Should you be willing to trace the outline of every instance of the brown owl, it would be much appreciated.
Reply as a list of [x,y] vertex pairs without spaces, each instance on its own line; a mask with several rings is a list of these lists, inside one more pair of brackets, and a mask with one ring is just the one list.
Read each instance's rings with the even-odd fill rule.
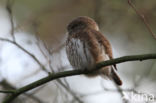
[[[66,43],[66,52],[70,63],[74,69],[87,69],[89,70],[95,67],[96,64],[103,61],[113,59],[112,49],[110,44],[108,40],[105,38],[103,34],[99,32],[99,28],[95,21],[92,19],[88,17],[83,16],[75,19],[67,26],[68,36]],[[93,73],[85,75],[89,77],[94,77],[100,75],[104,77],[107,77],[114,81],[117,85],[121,85],[122,83],[122,82],[119,77],[116,73],[116,65],[111,65],[113,66],[107,66],[100,69]]]

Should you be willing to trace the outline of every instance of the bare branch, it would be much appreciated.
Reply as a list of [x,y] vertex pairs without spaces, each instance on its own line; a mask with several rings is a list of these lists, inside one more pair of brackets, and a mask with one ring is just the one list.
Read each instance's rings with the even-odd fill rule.
[[156,35],[152,30],[144,15],[140,12],[139,13],[139,9],[138,11],[137,9],[134,4],[133,4],[131,0],[128,0],[128,4],[133,8],[136,13],[141,19],[145,25],[149,32],[150,32],[154,39],[156,39]]
[[31,57],[32,57],[37,64],[41,67],[43,71],[48,72],[44,66],[45,65],[41,65],[43,64],[31,53],[21,46],[21,45],[14,41],[8,40],[10,39],[0,38],[1,41],[3,41],[13,44],[23,51]]
[[63,86],[66,90],[67,91],[73,96],[75,100],[76,100],[80,103],[84,103],[83,102],[73,91],[69,88],[59,79],[56,81]]
[[[15,90],[17,90],[18,89],[9,83],[6,80],[3,80],[0,82],[0,85],[5,89],[8,89],[1,92],[4,92],[8,94],[7,96],[10,94],[15,93]],[[38,103],[43,103],[43,101],[39,99],[41,99],[33,95],[33,93],[30,93],[28,94],[28,93],[24,93],[24,96],[28,97],[28,98],[32,99]],[[8,92],[8,93],[7,92]]]
[[117,89],[117,90],[121,96],[123,103],[128,103],[128,100],[124,98],[123,100],[124,95],[125,96],[122,89],[114,83]]
[[14,93],[16,91],[14,90],[0,90],[0,93]]
[[[36,34],[35,36],[37,40],[37,43],[36,43],[40,51],[46,60],[50,69],[51,69],[51,72],[54,72],[53,67],[51,65],[51,60],[50,56],[51,58],[51,53],[49,49],[45,43],[45,42],[40,39]],[[47,52],[48,53],[44,53],[44,51],[43,51],[41,46],[40,43],[42,44],[44,48]]]
[[50,74],[46,77],[34,82],[23,87],[18,89],[14,94],[12,94],[6,98],[5,99],[2,103],[8,103],[12,102],[15,98],[19,96],[19,95],[28,91],[44,84],[53,80],[54,80],[65,77],[77,75],[86,74],[94,72],[97,70],[98,70],[102,67],[111,65],[116,64],[117,64],[130,61],[136,61],[140,60],[139,61],[151,59],[156,59],[156,54],[146,54],[142,55],[136,55],[126,56],[110,60],[105,61],[97,64],[95,68],[90,70],[81,70],[83,69],[77,70],[73,70],[61,72],[55,73]]
[[[53,53],[58,52],[63,46],[64,48],[64,44],[55,49],[51,52],[47,45],[46,45],[44,41],[43,41],[36,35],[35,34],[37,41],[37,45],[44,57],[47,61],[48,63],[48,65],[52,72],[55,73],[55,72],[51,64],[51,60],[50,57]],[[64,80],[66,83],[65,85],[59,78],[58,80],[56,80],[70,95],[71,93],[71,97],[72,95],[74,99],[80,103],[83,103],[83,101],[76,95],[77,94],[73,92],[69,87],[68,83],[65,81],[67,80]],[[47,54],[45,53],[44,52],[41,47],[40,42],[42,44],[44,48],[47,52]],[[61,67],[61,70],[65,69],[67,67]],[[37,34],[38,34],[37,30],[36,33]]]
[[[115,89],[109,89],[105,87],[105,84],[104,86],[102,82],[101,81],[101,85],[104,90],[110,92],[118,92],[120,95],[123,102],[124,103],[128,103],[128,100],[127,99],[123,99],[124,96],[125,98],[124,92],[123,94],[123,89],[121,88],[117,85],[116,84],[113,80],[114,86],[117,88]],[[117,90],[116,91],[116,89],[117,89]]]
[[13,17],[12,7],[14,2],[14,0],[7,0],[6,9],[8,12],[10,20],[11,26],[11,35],[14,42],[15,42],[14,28],[14,24]]

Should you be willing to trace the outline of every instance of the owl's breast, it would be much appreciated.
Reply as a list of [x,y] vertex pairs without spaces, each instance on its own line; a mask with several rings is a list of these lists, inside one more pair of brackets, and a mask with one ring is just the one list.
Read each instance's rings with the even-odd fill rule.
[[68,39],[66,43],[66,51],[68,59],[70,63],[74,69],[91,69],[95,66],[95,62],[91,53],[89,50],[89,48],[87,44],[87,43],[84,42],[79,39],[73,38],[69,39]]

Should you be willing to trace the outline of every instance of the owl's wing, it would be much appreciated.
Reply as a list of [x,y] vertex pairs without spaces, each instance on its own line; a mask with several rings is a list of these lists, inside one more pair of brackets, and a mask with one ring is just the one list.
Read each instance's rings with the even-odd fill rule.
[[[106,38],[105,36],[104,38],[104,35],[98,31],[93,30],[92,33],[93,31],[93,33],[96,37],[99,43],[103,45],[106,51],[106,55],[107,53],[109,57],[111,59],[113,59],[113,57],[112,48],[110,43]],[[117,70],[116,64],[113,65],[116,70]]]
[[[85,30],[87,31],[81,31],[77,33],[70,38],[75,39],[77,39],[81,41],[83,45],[83,47],[88,49],[95,60],[96,60],[96,59],[99,55],[101,51],[99,50],[102,48],[99,47],[99,43],[96,38],[94,34],[89,30]],[[83,50],[85,50],[84,48]]]
[[[99,45],[102,45],[105,52],[111,60],[112,59],[113,59],[112,49],[110,44],[108,40],[99,32],[94,30],[88,30],[84,31],[81,31],[76,33],[71,36],[70,35],[69,41],[73,40],[77,40],[81,42],[80,43],[84,45],[80,46],[78,46],[79,48],[79,49],[76,50],[80,50],[80,49],[81,46],[83,51],[84,50],[86,50],[83,48],[87,48],[89,50],[95,61],[97,61],[101,60],[103,57],[100,55],[98,54],[101,54],[101,46]],[[116,65],[113,66],[116,68]],[[82,52],[81,53],[78,52],[80,55]],[[77,44],[80,42],[75,43]],[[85,53],[86,52],[82,53],[85,54]],[[74,41],[70,42],[71,43]],[[73,44],[75,44],[74,42]],[[74,47],[76,47],[75,45]],[[100,58],[101,56],[102,58]]]

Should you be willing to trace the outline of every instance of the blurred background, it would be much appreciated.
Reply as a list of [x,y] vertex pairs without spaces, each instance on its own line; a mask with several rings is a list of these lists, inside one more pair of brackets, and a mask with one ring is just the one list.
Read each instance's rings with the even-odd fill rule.
[[[94,19],[98,23],[100,30],[107,38],[111,43],[113,48],[114,58],[129,55],[151,53],[155,53],[156,49],[156,41],[148,31],[143,22],[129,5],[127,0],[55,0],[11,0],[8,4],[8,0],[0,0],[0,38],[3,38],[13,40],[11,31],[14,32],[15,39],[18,44],[27,51],[35,56],[39,61],[39,63],[34,60],[34,58],[20,48],[13,44],[0,39],[0,90],[4,90],[17,89],[41,78],[47,76],[47,72],[57,72],[72,69],[67,59],[65,49],[65,41],[67,37],[66,32],[66,26],[70,21],[79,16],[88,16]],[[156,93],[156,61],[154,60],[141,61],[122,63],[117,65],[118,69],[118,73],[123,81],[123,85],[121,87],[121,91],[109,80],[105,80],[100,77],[89,79],[82,75],[69,77],[53,81],[35,89],[23,94],[16,99],[13,103],[155,103]],[[156,0],[132,0],[140,13],[144,14],[145,17],[154,33],[156,33],[156,11]],[[9,94],[0,93],[0,103]],[[46,70],[41,69],[41,65],[45,65]],[[10,3],[9,10],[5,7]]]

